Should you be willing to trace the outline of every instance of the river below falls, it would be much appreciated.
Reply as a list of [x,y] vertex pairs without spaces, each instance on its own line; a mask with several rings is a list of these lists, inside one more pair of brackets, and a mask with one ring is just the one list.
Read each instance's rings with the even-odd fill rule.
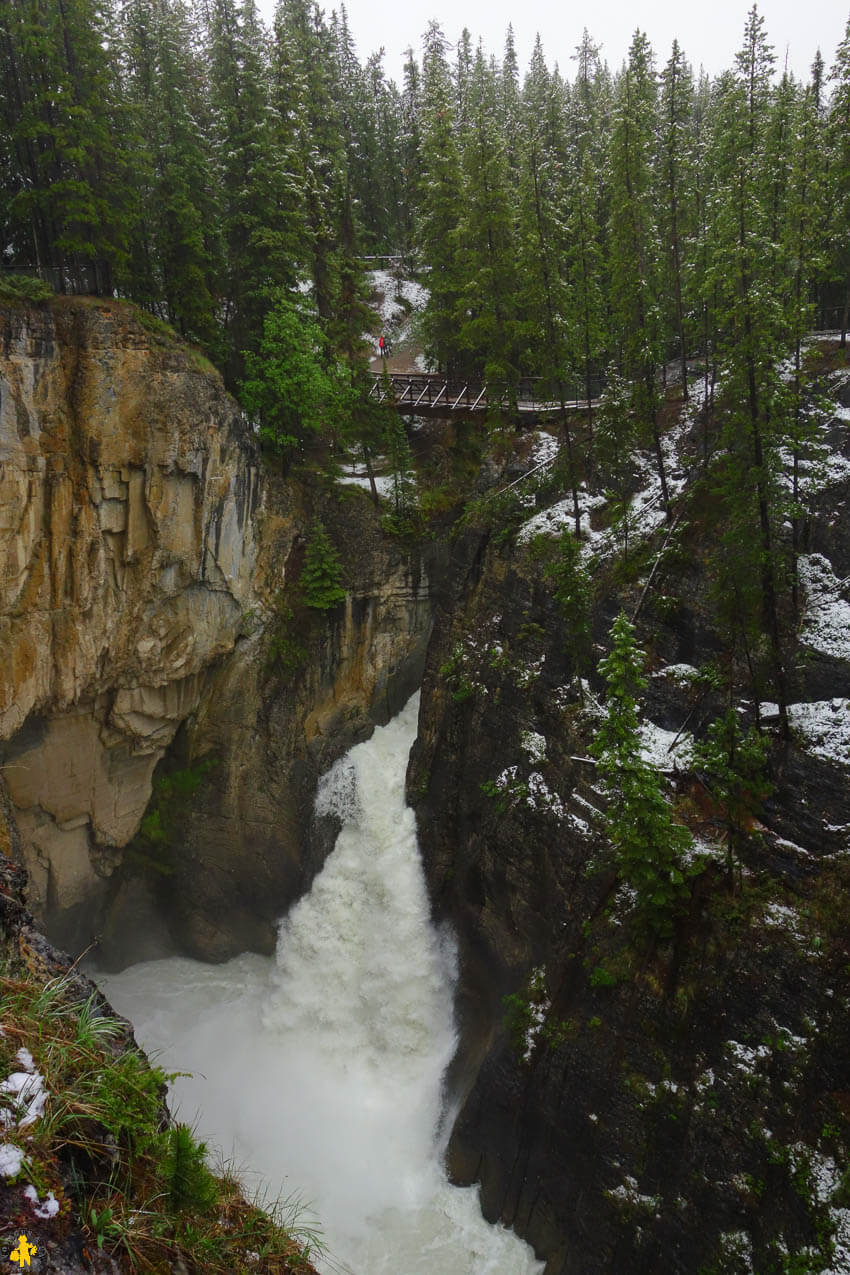
[[165,1070],[187,1072],[171,1084],[171,1108],[235,1166],[249,1193],[299,1204],[306,1224],[317,1223],[328,1251],[315,1264],[325,1275],[535,1275],[543,1269],[529,1248],[511,1232],[483,1221],[476,1189],[451,1187],[441,1164],[445,1130],[442,1078],[456,1046],[453,1016],[454,949],[449,935],[436,932],[431,920],[413,813],[404,803],[404,779],[418,715],[418,694],[395,719],[340,759],[320,781],[316,800],[318,813],[336,813],[344,822],[335,847],[309,892],[281,923],[275,959],[246,954],[220,967],[179,958],[148,962],[98,980],[115,1008],[133,1021],[138,1041]]

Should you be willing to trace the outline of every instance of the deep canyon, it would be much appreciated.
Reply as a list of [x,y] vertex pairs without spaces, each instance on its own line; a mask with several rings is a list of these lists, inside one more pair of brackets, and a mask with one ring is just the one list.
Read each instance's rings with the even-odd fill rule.
[[[818,481],[805,531],[806,620],[794,642],[789,741],[770,735],[775,784],[741,853],[738,890],[727,890],[721,827],[693,772],[661,757],[678,810],[697,838],[702,864],[671,941],[640,951],[627,938],[628,900],[601,848],[601,798],[589,749],[599,720],[600,679],[587,669],[527,536],[448,508],[415,543],[388,531],[367,493],[316,473],[284,476],[261,460],[252,431],[209,364],[123,303],[67,299],[4,310],[0,392],[0,791],[0,847],[28,871],[27,905],[53,944],[112,972],[143,961],[207,961],[213,1002],[217,967],[252,970],[254,1006],[279,941],[300,928],[303,988],[318,923],[309,903],[339,852],[351,806],[316,799],[322,777],[394,719],[421,686],[405,790],[402,757],[392,821],[416,820],[423,870],[413,964],[424,985],[412,994],[435,1056],[421,1082],[423,1165],[438,1146],[453,1184],[479,1187],[484,1218],[515,1229],[552,1275],[846,1271],[850,1262],[850,1199],[846,1177],[850,1088],[847,938],[850,650],[841,588],[850,576],[850,376],[825,355],[821,380],[833,406],[823,437],[834,463]],[[639,608],[649,671],[641,721],[667,748],[723,706],[695,675],[725,649],[705,564],[711,512],[695,497],[680,535],[642,596],[649,569],[624,578],[599,559],[589,638],[598,654],[620,607]],[[555,440],[544,431],[513,435],[498,455],[468,424],[432,421],[413,440],[421,461],[465,456],[467,493],[478,496],[526,474]],[[308,612],[297,590],[311,525],[319,515],[344,556],[346,600],[327,615]],[[380,1034],[371,1015],[394,999],[378,982],[364,1007],[357,987],[338,980],[326,995],[344,1007],[352,1037],[366,1030],[374,1093],[381,1090]],[[699,469],[699,420],[683,412],[668,428],[669,461],[684,501]],[[533,1270],[530,1251],[493,1231],[506,1248],[471,1272]],[[385,1080],[404,1118],[415,1116],[414,1088],[397,1088],[389,1060]],[[287,1080],[296,1101],[316,1064],[305,1054]],[[556,503],[545,490],[523,516],[527,524]],[[301,1012],[320,1013],[320,985]],[[452,1117],[432,1146],[440,1108]],[[644,537],[660,553],[660,521]],[[344,951],[327,980],[352,965]],[[360,1275],[384,1269],[370,1253]],[[354,1075],[349,1103],[365,1102]],[[274,1155],[286,1165],[285,1130]]]

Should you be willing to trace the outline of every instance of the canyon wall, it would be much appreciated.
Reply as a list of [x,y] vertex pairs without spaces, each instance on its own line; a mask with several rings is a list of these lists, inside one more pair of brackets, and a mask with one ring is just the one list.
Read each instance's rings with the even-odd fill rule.
[[[418,680],[429,622],[427,574],[383,538],[365,493],[290,482],[264,474],[250,430],[210,364],[155,321],[122,302],[58,298],[48,305],[0,310],[0,741],[0,756],[30,877],[29,904],[55,940],[77,951],[97,940],[112,963],[179,947],[216,959],[253,945],[268,951],[277,917],[309,881],[310,808],[317,770],[385,716]],[[304,655],[289,685],[270,667],[269,642],[293,601],[311,519],[322,513],[341,547],[353,546],[347,603],[321,624],[297,603],[292,636]],[[150,800],[155,769],[176,741],[180,761],[191,767],[199,757],[215,768],[206,806],[180,813],[187,858],[167,868],[125,858]]]

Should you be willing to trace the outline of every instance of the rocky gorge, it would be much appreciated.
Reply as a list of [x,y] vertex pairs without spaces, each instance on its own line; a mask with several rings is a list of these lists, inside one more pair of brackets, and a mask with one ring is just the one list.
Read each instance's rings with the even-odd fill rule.
[[[690,509],[671,543],[659,521],[643,530],[644,556],[626,573],[599,542],[604,533],[585,490],[588,543],[596,552],[588,649],[554,600],[545,542],[559,534],[557,480],[497,512],[451,513],[415,545],[387,533],[366,494],[315,476],[280,476],[261,460],[250,428],[203,359],[126,304],[60,299],[43,307],[7,309],[0,372],[1,784],[8,797],[7,846],[29,873],[29,905],[51,939],[77,956],[92,943],[107,967],[178,951],[211,961],[273,949],[277,919],[308,889],[330,846],[332,828],[311,815],[317,778],[350,747],[392,716],[421,682],[423,705],[407,778],[436,919],[449,921],[459,943],[458,1051],[449,1073],[448,1096],[458,1109],[447,1157],[455,1181],[480,1184],[484,1212],[527,1237],[551,1275],[615,1272],[842,1272],[850,1261],[850,1194],[846,1176],[850,1098],[846,925],[850,662],[842,589],[850,573],[847,376],[836,363],[823,369],[835,409],[824,434],[835,463],[812,496],[802,573],[808,603],[794,647],[790,740],[779,738],[770,704],[740,703],[743,720],[763,719],[778,779],[742,849],[736,889],[727,884],[722,821],[679,741],[696,737],[723,699],[701,672],[726,649],[705,563],[712,516],[700,488],[697,414],[672,417],[667,436],[677,495]],[[693,886],[671,941],[637,949],[628,936],[629,899],[604,852],[603,803],[591,750],[604,688],[593,667],[619,609],[639,614],[650,674],[641,723],[677,813],[695,835]],[[327,616],[311,616],[296,587],[312,523],[319,514],[345,555],[347,600]],[[489,449],[473,481],[477,494],[527,474],[556,440],[539,430]]]

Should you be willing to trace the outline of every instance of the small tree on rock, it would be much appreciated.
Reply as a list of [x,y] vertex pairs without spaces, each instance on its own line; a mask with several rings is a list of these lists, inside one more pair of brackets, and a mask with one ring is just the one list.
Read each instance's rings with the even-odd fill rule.
[[606,828],[623,881],[635,891],[637,925],[653,937],[664,938],[671,936],[674,917],[687,892],[681,857],[693,845],[687,829],[674,821],[657,771],[641,755],[636,696],[646,685],[643,653],[636,645],[634,628],[622,611],[612,627],[613,650],[598,664],[607,684],[606,715],[591,750],[599,759],[599,769],[607,795]]
[[342,586],[343,568],[338,554],[331,542],[326,530],[320,519],[316,519],[313,524],[301,574],[301,589],[306,605],[317,610],[328,611],[345,600],[346,594]]

